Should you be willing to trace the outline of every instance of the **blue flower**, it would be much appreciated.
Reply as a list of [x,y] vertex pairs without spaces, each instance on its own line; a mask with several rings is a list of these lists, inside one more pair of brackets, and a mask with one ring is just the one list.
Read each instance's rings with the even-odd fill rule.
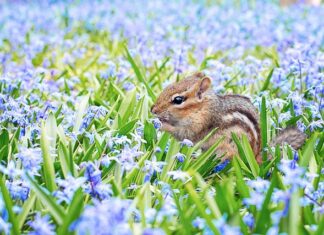
[[68,175],[66,179],[56,179],[57,184],[59,187],[59,189],[53,193],[56,198],[57,196],[59,204],[60,203],[63,202],[69,203],[71,202],[75,192],[77,189],[83,186],[86,180],[84,177],[81,177],[75,178],[70,175]]
[[92,187],[92,190],[90,194],[95,197],[99,199],[100,200],[104,200],[110,198],[112,196],[113,192],[111,188],[111,185],[109,184],[100,183]]
[[199,217],[196,217],[192,222],[192,224],[195,228],[202,229],[206,226],[206,221],[203,219]]
[[1,172],[6,175],[11,179],[13,179],[17,177],[20,177],[22,175],[23,171],[17,168],[16,169],[16,165],[14,161],[9,161],[11,162],[8,162],[7,166],[1,165],[1,162],[0,165],[0,172]]
[[253,215],[249,213],[247,214],[245,214],[243,218],[244,223],[251,229],[255,226],[254,225],[255,221]]
[[122,168],[126,170],[127,171],[129,171],[135,167],[137,167],[137,162],[136,164],[135,159],[143,154],[144,153],[138,150],[140,149],[137,149],[141,146],[135,146],[132,148],[131,149],[129,145],[125,145],[121,152],[117,155],[118,162],[121,164]]
[[187,139],[184,139],[181,143],[181,145],[190,147],[194,147],[192,146],[194,145],[192,141]]
[[[226,219],[224,218],[227,216],[224,216],[216,220],[213,220],[213,222],[217,228],[219,230],[220,234],[225,235],[240,235],[242,234],[239,229],[238,227],[231,226],[226,223]],[[214,234],[210,229],[208,226],[204,229],[203,234],[209,235]]]
[[225,160],[219,164],[214,168],[214,172],[217,173],[222,171],[230,162],[230,161],[231,160],[227,159]]
[[155,129],[160,129],[162,125],[161,121],[157,118],[153,119],[152,121]]
[[144,229],[144,230],[142,234],[145,235],[164,235],[166,234],[162,229],[158,228],[148,228]]
[[8,213],[5,207],[5,203],[4,202],[1,193],[0,195],[0,232],[1,232],[6,235],[9,235],[10,233],[11,225],[8,221],[9,217]]
[[81,133],[88,128],[90,124],[93,120],[94,119],[99,119],[103,117],[105,117],[108,112],[108,110],[103,106],[91,106],[89,107],[88,107],[87,111],[82,121],[81,125],[79,129],[79,133],[80,131]]
[[181,153],[177,153],[175,156],[178,161],[182,163],[182,161],[183,163],[186,157],[185,155]]
[[256,207],[259,211],[262,207],[265,196],[264,194],[252,191],[249,198],[245,198],[243,199],[243,203],[248,206],[256,206]]
[[29,196],[30,188],[24,181],[20,180],[16,180],[12,181],[6,181],[6,186],[12,198],[12,199],[17,200],[25,201],[28,197]]
[[41,164],[43,160],[42,156],[42,152],[40,148],[31,148],[21,147],[20,146],[19,151],[16,155],[16,157],[22,161],[22,164],[25,170],[34,175],[38,174],[38,170],[41,168]]
[[281,160],[281,162],[279,166],[280,171],[284,174],[283,179],[284,183],[287,185],[291,186],[293,190],[296,190],[298,188],[303,188],[309,183],[305,177],[304,178],[305,170],[305,169],[298,166],[297,162],[294,160]]
[[[111,185],[102,183],[101,174],[101,172],[97,165],[91,162],[84,162],[80,165],[85,168],[85,172],[84,176],[86,180],[90,183],[84,186],[85,190],[85,192],[89,193],[91,196],[96,198],[100,200],[108,199],[112,194]],[[82,184],[82,181],[78,183]]]
[[91,184],[95,185],[101,182],[101,172],[98,167],[97,165],[96,165],[92,162],[83,162],[81,165],[82,168],[85,168],[84,176]]
[[99,202],[95,202],[94,205],[88,205],[83,212],[79,219],[75,221],[70,229],[80,235],[98,234],[99,235],[113,235],[118,234],[122,235],[131,234],[131,230],[128,221],[130,218],[130,213],[134,210],[131,206],[131,201],[127,200],[122,200],[117,198],[113,198]]
[[151,177],[154,173],[161,173],[164,165],[166,165],[166,162],[161,162],[156,160],[156,156],[154,154],[151,161],[149,160],[145,160],[144,164],[143,171],[148,173]]
[[33,221],[29,221],[28,223],[32,229],[32,231],[27,234],[32,235],[54,235],[55,233],[55,227],[54,225],[50,223],[50,219],[48,215],[41,217],[40,213],[37,213]]
[[256,178],[258,179],[252,180],[247,181],[248,186],[249,186],[255,190],[256,192],[261,193],[266,193],[270,185],[269,181],[261,179],[260,177]]
[[10,233],[11,228],[11,224],[7,222],[1,217],[0,218],[0,232],[6,235],[9,235]]
[[180,181],[185,182],[190,179],[190,175],[186,172],[179,170],[175,170],[177,171],[169,171],[167,174],[174,180],[182,180]]

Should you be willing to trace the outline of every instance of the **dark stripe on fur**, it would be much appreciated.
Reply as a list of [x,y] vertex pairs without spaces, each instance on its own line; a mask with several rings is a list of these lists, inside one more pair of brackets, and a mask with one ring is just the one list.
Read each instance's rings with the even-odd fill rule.
[[231,113],[237,112],[245,116],[250,120],[254,127],[257,134],[256,149],[258,149],[259,152],[261,148],[261,138],[259,124],[258,120],[250,113],[245,110],[241,109],[237,109],[235,110],[231,110]]
[[257,155],[259,151],[259,144],[257,140],[256,140],[254,135],[253,132],[248,124],[244,122],[243,123],[241,119],[238,119],[234,118],[233,120],[229,122],[224,124],[222,127],[222,129],[226,130],[227,129],[236,126],[243,128],[244,131],[249,135],[251,139],[250,144],[255,154]]

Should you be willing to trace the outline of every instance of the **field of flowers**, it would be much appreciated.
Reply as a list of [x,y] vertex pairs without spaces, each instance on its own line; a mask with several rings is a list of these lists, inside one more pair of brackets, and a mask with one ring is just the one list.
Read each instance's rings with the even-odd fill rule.
[[[166,1],[161,0],[151,1],[42,1],[30,3],[16,1],[0,2],[0,234],[143,234],[147,235],[174,234],[324,234],[324,133],[323,111],[324,103],[324,6],[314,7],[299,5],[282,8],[271,1],[193,1],[188,0]],[[218,93],[236,93],[249,96],[260,112],[264,163],[258,165],[247,142],[237,142],[241,155],[226,165],[213,157],[214,147],[204,153],[187,139],[180,143],[166,133],[159,131],[159,124],[150,113],[151,106],[165,86],[194,71],[203,71],[212,77],[214,90]],[[268,143],[285,126],[297,126],[307,134],[308,138],[302,149],[297,152],[287,146],[268,149]]]

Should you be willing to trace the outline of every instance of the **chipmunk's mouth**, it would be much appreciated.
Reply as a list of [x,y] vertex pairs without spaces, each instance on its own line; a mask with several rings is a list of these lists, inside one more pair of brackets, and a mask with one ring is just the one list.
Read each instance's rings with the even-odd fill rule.
[[175,126],[176,124],[176,122],[169,118],[162,117],[158,117],[159,121],[163,124],[162,125],[164,124],[165,125]]
[[159,119],[161,123],[168,123],[168,120],[167,119],[162,117],[158,117],[158,119]]

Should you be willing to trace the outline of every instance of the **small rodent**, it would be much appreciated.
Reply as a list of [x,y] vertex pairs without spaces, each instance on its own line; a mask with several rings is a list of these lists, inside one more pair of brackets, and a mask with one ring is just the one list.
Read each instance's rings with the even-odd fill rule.
[[[203,139],[209,132],[216,128],[217,132],[202,145],[202,150],[206,150],[214,144],[216,140],[224,136],[225,138],[217,148],[216,153],[220,155],[225,155],[225,158],[230,158],[238,154],[236,145],[232,139],[232,131],[239,137],[245,134],[248,138],[254,153],[259,163],[261,162],[261,141],[258,112],[248,97],[234,94],[228,95],[218,95],[213,91],[210,78],[200,71],[166,87],[157,99],[156,103],[152,106],[151,111],[161,121],[162,125],[161,129],[170,133],[177,139],[181,141],[185,139],[190,139],[194,144]],[[274,145],[286,142],[296,149],[300,148],[307,136],[296,128],[286,128],[280,133],[272,143]]]

